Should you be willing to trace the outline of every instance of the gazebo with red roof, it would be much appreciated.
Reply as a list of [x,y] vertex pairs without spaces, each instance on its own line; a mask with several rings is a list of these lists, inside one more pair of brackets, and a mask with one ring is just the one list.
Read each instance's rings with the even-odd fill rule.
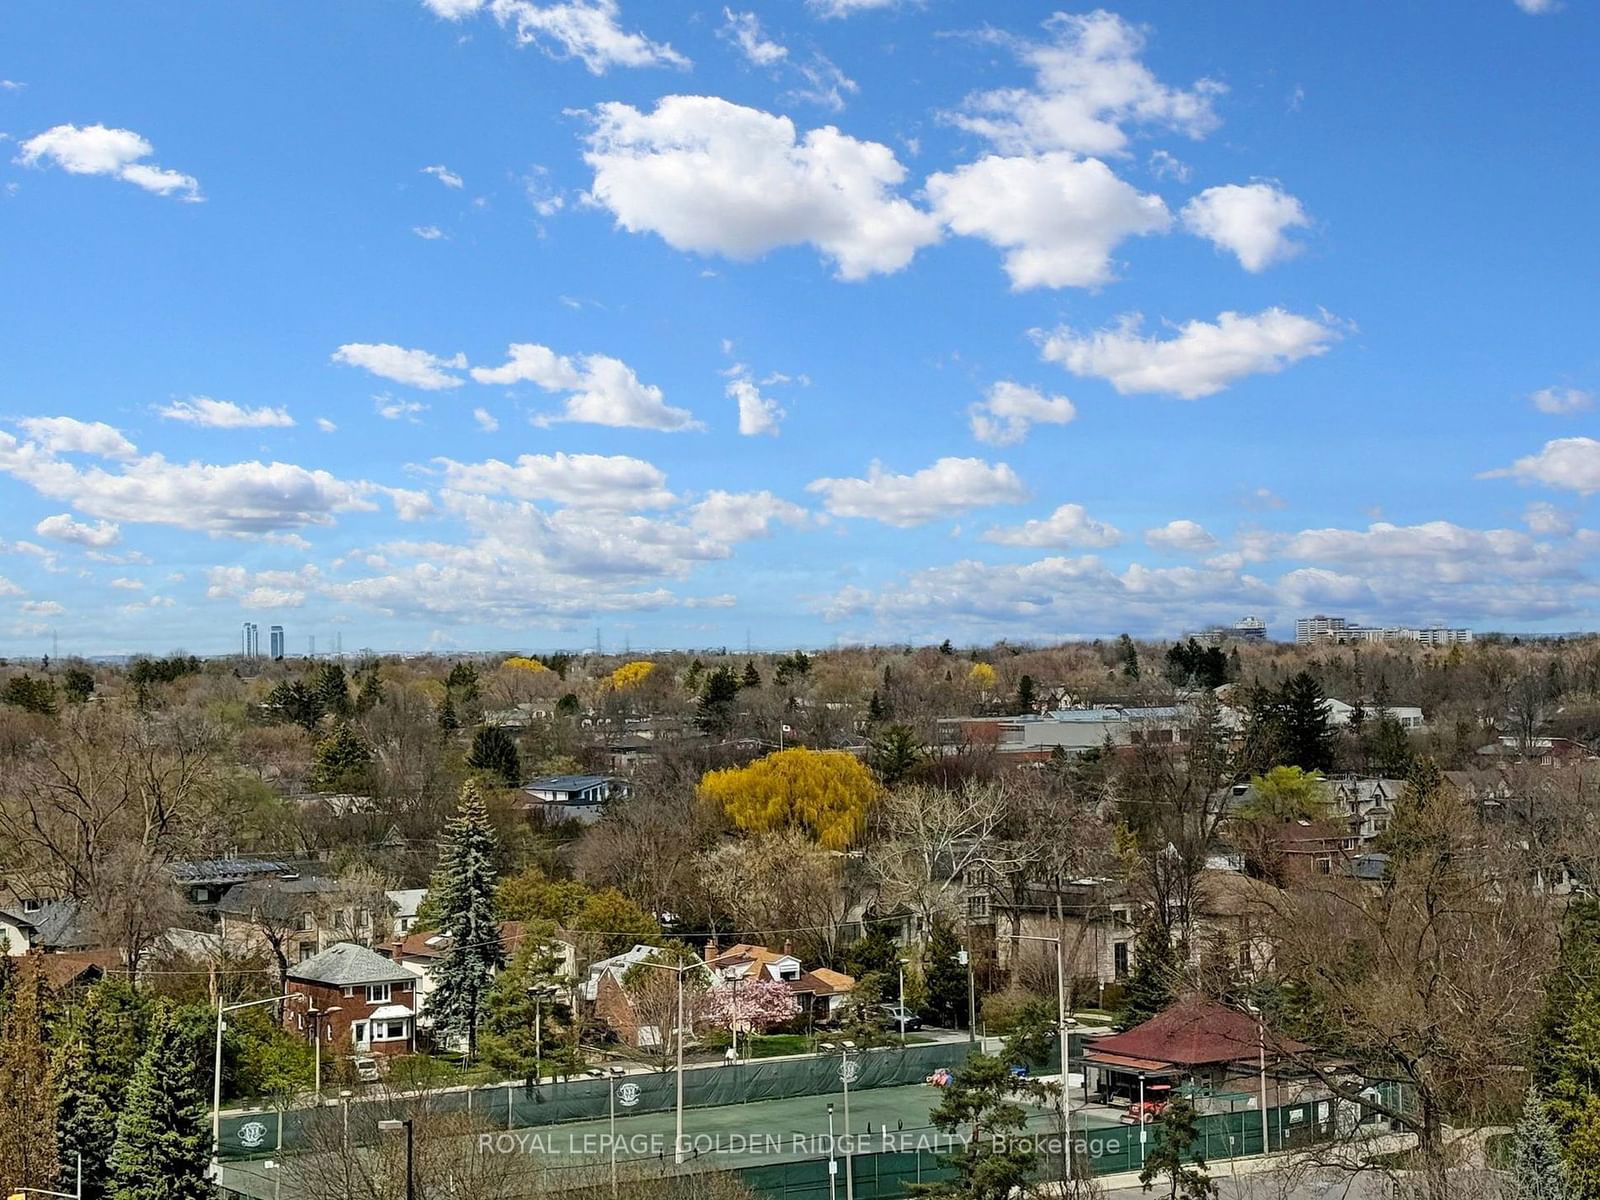
[[1206,999],[1193,998],[1176,1003],[1147,1021],[1124,1032],[1095,1039],[1084,1046],[1083,1059],[1086,1066],[1098,1070],[1097,1090],[1103,1099],[1137,1097],[1143,1079],[1145,1092],[1166,1092],[1185,1083],[1204,1092],[1254,1091],[1259,1058],[1264,1053],[1269,1067],[1286,1055],[1304,1052],[1310,1047],[1265,1032],[1255,1017]]

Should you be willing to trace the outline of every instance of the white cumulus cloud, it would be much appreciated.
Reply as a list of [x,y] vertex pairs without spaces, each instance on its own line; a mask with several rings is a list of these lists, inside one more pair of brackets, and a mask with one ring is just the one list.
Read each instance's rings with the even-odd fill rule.
[[55,540],[95,548],[105,548],[116,544],[120,539],[120,528],[115,522],[101,521],[91,524],[75,521],[70,514],[62,513],[44,518],[36,524],[35,531],[38,535]]
[[207,396],[197,396],[184,400],[175,401],[156,410],[164,418],[208,428],[225,429],[291,427],[296,423],[284,408],[265,407],[247,408],[230,401],[217,400]]
[[1197,554],[1205,553],[1219,546],[1217,539],[1199,523],[1186,519],[1176,519],[1164,526],[1146,531],[1143,539],[1151,548],[1172,553]]
[[1287,236],[1289,230],[1308,227],[1310,222],[1298,198],[1265,181],[1245,185],[1227,185],[1206,189],[1187,203],[1180,214],[1184,225],[1190,232],[1235,255],[1243,268],[1254,273],[1298,253],[1301,246]]
[[137,449],[119,430],[102,422],[85,422],[69,416],[23,418],[18,423],[32,441],[51,454],[75,452],[113,459],[128,459],[137,455]]
[[[0,432],[0,473],[11,475],[43,496],[67,503],[84,513],[110,521],[160,524],[214,533],[270,536],[308,525],[331,524],[336,512],[374,509],[372,484],[343,481],[327,472],[279,462],[243,462],[231,464],[173,463],[158,454],[138,455],[119,433],[115,442],[99,434],[102,450],[86,449],[81,439],[60,436],[70,425],[93,431],[95,427],[67,418],[21,421],[22,428],[38,435],[25,442]],[[120,460],[113,470],[98,466],[82,466],[57,456],[70,449]]]
[[335,363],[362,368],[379,377],[424,390],[441,390],[463,386],[464,380],[448,371],[463,369],[467,366],[466,356],[459,354],[447,359],[419,349],[410,349],[391,344],[348,343],[340,346],[331,357]]
[[1247,375],[1280,372],[1301,359],[1324,354],[1341,333],[1330,318],[1309,318],[1274,307],[1253,315],[1223,312],[1214,323],[1194,319],[1178,327],[1175,336],[1165,339],[1141,335],[1141,317],[1130,314],[1111,327],[1085,334],[1061,328],[1043,338],[1042,356],[1079,376],[1106,379],[1120,394],[1165,393],[1189,400],[1214,394]]
[[1122,532],[1111,524],[1091,518],[1082,504],[1069,503],[1059,506],[1048,518],[1031,519],[1018,526],[989,528],[983,535],[984,540],[994,544],[1040,548],[1109,547],[1118,544],[1122,538]]
[[1574,491],[1584,495],[1600,491],[1600,441],[1587,437],[1570,437],[1547,441],[1538,453],[1517,459],[1511,466],[1482,473],[1481,478],[1509,477],[1558,489]]
[[955,233],[982,238],[1004,251],[1004,266],[1015,291],[1036,287],[1092,287],[1114,279],[1111,252],[1128,236],[1164,232],[1172,220],[1161,197],[1141,192],[1120,179],[1099,159],[1080,159],[1071,153],[1058,152],[1035,156],[988,156],[950,172],[931,175],[926,186],[935,214]]
[[734,378],[726,386],[726,395],[737,402],[739,433],[744,436],[778,435],[785,412],[776,400],[762,394],[755,382],[746,378]]
[[904,529],[980,507],[1018,502],[1027,498],[1028,490],[1009,464],[990,464],[975,458],[946,457],[913,474],[889,474],[875,461],[864,478],[820,478],[807,485],[807,490],[821,495],[828,511],[837,516],[868,518]]
[[112,176],[159,195],[179,194],[186,201],[197,202],[201,200],[198,181],[194,177],[145,162],[154,151],[150,143],[134,131],[109,127],[99,124],[81,127],[63,123],[20,143],[17,161],[26,166],[54,165],[71,174]]
[[604,509],[640,509],[665,507],[675,502],[663,472],[651,463],[633,457],[561,453],[519,456],[513,464],[492,458],[478,463],[463,463],[445,458],[435,459],[447,488],[470,493],[507,496],[518,500],[549,500]]
[[541,344],[522,343],[509,346],[507,363],[495,368],[475,367],[470,374],[480,384],[507,385],[528,381],[548,392],[565,394],[562,420],[618,427],[630,427],[672,432],[703,428],[689,411],[667,405],[660,387],[643,384],[631,367],[617,359],[600,353],[566,357]]
[[810,244],[836,265],[840,278],[855,280],[904,268],[918,249],[939,239],[937,220],[896,193],[907,173],[888,146],[855,139],[828,125],[800,136],[791,120],[714,97],[665,96],[649,114],[622,103],[606,103],[597,109],[585,158],[595,174],[590,194],[630,233],[653,232],[677,249],[749,261],[779,247]]
[[1068,425],[1076,416],[1076,409],[1068,397],[1057,395],[1046,395],[1038,390],[1012,381],[997,381],[988,388],[985,399],[969,408],[969,421],[974,438],[995,445],[1011,445],[1023,441],[1034,424]]
[[1195,139],[1205,136],[1219,124],[1212,102],[1226,88],[1205,78],[1186,89],[1171,87],[1159,81],[1140,59],[1145,46],[1145,33],[1116,14],[1101,9],[1085,14],[1058,13],[1045,22],[1048,40],[1030,41],[997,35],[1035,74],[1034,88],[1004,88],[972,94],[954,118],[957,124],[992,141],[1002,152],[1027,154],[1060,150],[1089,154],[1124,153],[1129,138],[1124,126],[1139,125],[1173,130]]

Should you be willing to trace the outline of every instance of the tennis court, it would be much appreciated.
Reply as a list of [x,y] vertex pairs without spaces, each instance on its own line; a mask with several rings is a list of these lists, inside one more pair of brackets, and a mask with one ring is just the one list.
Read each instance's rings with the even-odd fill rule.
[[[849,1092],[849,1124],[845,1125],[845,1092],[685,1109],[683,1132],[689,1162],[701,1169],[745,1168],[818,1159],[829,1155],[830,1103],[839,1154],[870,1155],[893,1151],[937,1150],[949,1144],[928,1120],[939,1099],[938,1088],[922,1083]],[[630,1114],[619,1105],[614,1127],[610,1117],[489,1131],[473,1135],[481,1152],[514,1155],[552,1167],[608,1164],[614,1147],[619,1164],[671,1164],[674,1152],[675,1110]],[[223,1185],[244,1195],[264,1198],[273,1196],[274,1171],[257,1161],[225,1164]],[[1029,1121],[1043,1130],[1054,1129],[1058,1119],[1052,1110],[1039,1107]],[[280,1182],[282,1197],[291,1191]]]

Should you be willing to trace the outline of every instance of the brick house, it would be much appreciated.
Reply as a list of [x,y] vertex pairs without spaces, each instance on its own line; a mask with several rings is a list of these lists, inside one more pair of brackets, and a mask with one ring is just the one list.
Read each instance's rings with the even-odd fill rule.
[[285,992],[305,999],[284,1004],[284,1026],[308,1039],[320,1035],[323,1052],[337,1054],[369,1053],[387,1055],[407,1053],[415,1049],[415,973],[371,949],[345,941],[332,946],[288,969]]

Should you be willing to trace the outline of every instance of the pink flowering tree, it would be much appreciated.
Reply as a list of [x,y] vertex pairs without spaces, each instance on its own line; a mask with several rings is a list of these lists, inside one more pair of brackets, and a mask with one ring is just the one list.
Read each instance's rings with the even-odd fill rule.
[[784,983],[767,978],[751,978],[717,983],[706,993],[704,1011],[707,1018],[716,1027],[738,1032],[763,1031],[792,1018],[798,1010],[794,995]]

